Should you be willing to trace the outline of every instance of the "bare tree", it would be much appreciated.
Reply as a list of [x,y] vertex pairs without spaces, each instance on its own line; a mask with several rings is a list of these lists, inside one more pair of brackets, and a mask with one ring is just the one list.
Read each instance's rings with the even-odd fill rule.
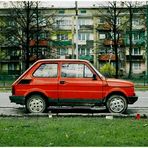
[[[11,2],[12,7],[10,10],[10,14],[8,17],[14,22],[13,26],[9,27],[7,30],[7,36],[13,38],[13,44],[17,45],[16,44],[17,41],[22,52],[22,60],[24,61],[24,65],[25,65],[24,69],[26,69],[29,67],[30,63],[30,57],[32,56],[32,52],[36,60],[40,58],[41,56],[39,53],[39,48],[40,38],[41,33],[45,33],[48,34],[45,40],[48,41],[50,40],[50,35],[52,34],[53,30],[54,29],[50,29],[53,27],[54,21],[53,16],[54,18],[54,13],[51,14],[47,16],[43,15],[42,12],[43,11],[40,7],[41,2],[35,1],[19,1],[15,2]],[[33,46],[31,47],[30,48],[31,41],[33,41],[35,42]]]
[[[111,48],[112,50],[110,54],[110,59],[114,53],[115,55],[115,67],[116,71],[115,76],[117,79],[119,76],[119,59],[120,53],[123,57],[123,53],[121,54],[119,50],[120,46],[123,45],[123,36],[125,31],[127,20],[128,19],[124,19],[124,17],[122,13],[123,12],[126,10],[122,9],[121,2],[114,1],[112,2],[107,2],[105,6],[100,6],[100,9],[97,11],[100,13],[98,13],[105,21],[106,22],[105,25],[106,26],[108,27],[108,33],[110,33],[110,35],[108,35],[111,41],[110,42]],[[109,62],[111,61],[109,58]],[[102,11],[103,10],[105,11]]]
[[115,77],[118,78],[119,74],[118,75],[119,69],[119,53],[118,49],[120,44],[121,33],[125,31],[124,30],[127,20],[121,21],[120,20],[120,24],[119,26],[119,21],[121,17],[121,15],[120,17],[122,11],[124,11],[121,6],[119,8],[119,3],[120,3],[122,2],[112,1],[114,2],[109,2],[108,1],[107,6],[103,6],[99,9],[99,13],[101,14],[104,19],[106,23],[106,26],[109,26],[110,29],[107,31],[110,31],[110,38],[112,41],[111,43],[113,50],[111,54],[115,54],[115,68],[116,70]]
[[[120,56],[119,52],[120,38],[124,39],[126,35],[127,36],[128,34],[129,44],[128,42],[129,50],[129,69],[128,78],[131,78],[132,72],[132,57],[133,43],[132,39],[133,27],[132,29],[133,24],[132,23],[134,15],[135,15],[134,12],[135,8],[139,13],[140,9],[143,11],[143,3],[134,1],[134,2],[127,1],[125,2],[119,1],[121,2],[115,1],[111,2],[107,2],[106,5],[101,7],[103,9],[99,9],[99,12],[105,20],[107,25],[110,26],[110,29],[108,29],[108,33],[110,31],[112,35],[111,37],[112,41],[112,46],[114,50],[113,49],[112,54],[115,54],[116,72],[116,73],[115,77],[118,78],[119,64],[119,60],[120,60],[119,56]],[[120,24],[118,24],[119,18],[122,18],[119,20],[121,20]],[[125,51],[124,52],[125,54]]]
[[129,1],[125,1],[127,2],[123,2],[123,3],[127,10],[128,14],[128,20],[129,20],[127,25],[129,29],[126,30],[129,32],[129,69],[128,78],[130,79],[132,76],[132,72],[133,74],[132,69],[133,65],[132,58],[133,42],[133,22],[134,14],[134,10],[136,10],[136,13],[140,11],[141,11],[141,14],[144,15],[143,11],[144,9],[143,4],[141,2],[133,1],[135,2]]

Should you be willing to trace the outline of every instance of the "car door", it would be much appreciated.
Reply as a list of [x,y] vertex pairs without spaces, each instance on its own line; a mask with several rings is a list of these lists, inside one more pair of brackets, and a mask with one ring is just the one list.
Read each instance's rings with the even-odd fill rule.
[[93,76],[95,73],[87,63],[72,63],[66,62],[61,64],[61,75],[59,81],[59,101],[62,102],[82,102],[86,101],[91,102],[97,101],[102,98],[102,80],[97,75],[96,79],[93,79]]

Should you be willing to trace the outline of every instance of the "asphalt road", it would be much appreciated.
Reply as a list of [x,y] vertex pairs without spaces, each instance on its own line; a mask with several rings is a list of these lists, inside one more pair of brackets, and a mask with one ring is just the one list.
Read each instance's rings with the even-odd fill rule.
[[[12,94],[7,92],[8,93],[1,92],[0,95],[0,115],[14,115],[18,114],[21,115],[26,113],[25,110],[24,106],[19,105],[10,102],[9,97]],[[137,91],[136,93],[139,98],[137,102],[134,104],[128,106],[127,114],[131,114],[134,115],[138,113],[142,114],[143,115],[147,115],[148,117],[148,91]],[[106,113],[106,109],[105,111],[104,108],[91,108],[85,107],[82,109],[81,109],[77,107],[72,109],[70,108],[49,108],[49,112],[56,113],[58,112],[63,113],[90,113],[88,114],[95,113],[102,113],[100,114]]]

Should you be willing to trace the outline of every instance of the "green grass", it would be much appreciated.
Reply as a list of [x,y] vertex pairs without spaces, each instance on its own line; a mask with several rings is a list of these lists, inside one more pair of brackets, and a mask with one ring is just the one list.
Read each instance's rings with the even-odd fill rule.
[[41,146],[45,147],[50,146],[148,146],[148,136],[147,138],[148,130],[148,120],[146,119],[136,120],[131,118],[123,119],[118,119],[108,120],[104,118],[82,118],[78,117],[74,118],[40,118],[4,118],[0,117],[0,147],[5,146]]

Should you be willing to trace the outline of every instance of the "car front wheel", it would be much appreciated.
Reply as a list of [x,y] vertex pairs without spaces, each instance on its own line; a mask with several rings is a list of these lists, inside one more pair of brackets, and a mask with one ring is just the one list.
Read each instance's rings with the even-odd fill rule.
[[47,107],[45,99],[40,95],[32,95],[27,99],[26,103],[26,107],[27,111],[29,111],[31,113],[43,113],[46,109],[46,105]]
[[127,102],[125,98],[126,97],[124,97],[120,95],[113,95],[112,97],[111,95],[107,101],[106,106],[109,112],[114,113],[124,113],[126,111],[128,104],[127,106]]

